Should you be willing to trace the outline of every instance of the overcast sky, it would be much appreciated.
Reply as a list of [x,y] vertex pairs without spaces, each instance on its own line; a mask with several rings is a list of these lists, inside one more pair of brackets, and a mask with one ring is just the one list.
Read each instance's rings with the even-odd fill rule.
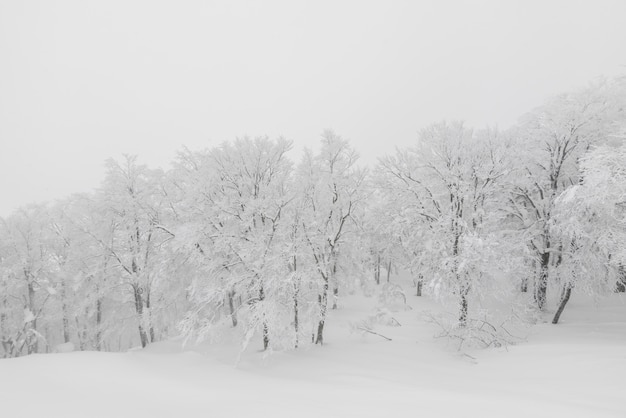
[[0,217],[25,203],[56,198],[97,187],[102,179],[104,159],[124,153],[138,154],[141,161],[153,166],[166,166],[183,144],[192,149],[202,149],[239,136],[286,136],[300,146],[316,143],[326,127],[351,140],[367,162],[414,141],[420,128],[443,119],[461,119],[474,126],[496,125],[505,128],[549,96],[581,86],[601,75],[626,74],[626,1],[361,1],[128,1],[40,1],[0,0]]

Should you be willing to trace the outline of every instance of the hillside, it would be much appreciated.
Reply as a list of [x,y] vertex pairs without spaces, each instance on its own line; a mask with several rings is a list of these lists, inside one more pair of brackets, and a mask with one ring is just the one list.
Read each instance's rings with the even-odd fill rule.
[[331,313],[326,346],[266,355],[252,347],[237,360],[237,348],[226,344],[183,348],[180,340],[154,344],[145,349],[121,354],[89,352],[37,355],[0,361],[0,388],[2,411],[13,417],[192,417],[197,416],[226,417],[264,416],[283,417],[333,416],[378,417],[391,414],[437,417],[479,416],[484,417],[624,417],[626,412],[623,396],[626,386],[626,296],[617,293],[598,306],[590,299],[574,294],[568,311],[559,325],[541,324],[532,327],[524,341],[513,346],[460,353],[442,339],[432,338],[437,328],[425,321],[421,312],[438,306],[426,298],[408,297],[413,309],[392,314],[402,326],[376,326],[374,330],[393,340],[388,341],[376,335],[351,332],[351,324],[357,323],[376,306],[376,299],[354,296],[341,300],[341,309]]

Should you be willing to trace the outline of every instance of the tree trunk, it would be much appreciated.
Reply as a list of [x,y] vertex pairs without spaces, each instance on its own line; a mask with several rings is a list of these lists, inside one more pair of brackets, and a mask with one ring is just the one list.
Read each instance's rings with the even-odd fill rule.
[[96,276],[96,323],[95,344],[95,348],[98,352],[103,350],[102,332],[103,310],[104,298],[102,294],[102,287],[106,288],[107,276],[107,270],[109,262],[109,255],[104,255],[101,275]]
[[293,300],[294,318],[294,331],[295,337],[294,348],[298,349],[299,343],[299,330],[298,303],[300,287],[299,278],[297,275],[297,257],[294,254],[292,264],[290,268],[293,274],[294,280],[293,284],[294,288]]
[[[27,353],[30,354],[37,353],[39,350],[39,339],[36,334],[37,330],[37,321],[36,316],[30,323],[29,329],[33,331],[26,336],[28,340],[27,347]],[[28,296],[28,308],[33,315],[36,315],[35,296],[35,292],[34,283],[31,279],[30,274],[28,274],[28,284],[27,288]]]
[[2,346],[4,353],[4,358],[9,357],[10,338],[8,337],[8,333],[6,327],[7,314],[6,316],[7,308],[7,296],[5,292],[2,299],[2,309],[0,309],[0,343]]
[[547,250],[541,254],[540,265],[540,270],[538,279],[535,288],[535,300],[539,309],[542,310],[544,309],[546,303],[547,289],[548,273],[550,254]]
[[268,327],[267,322],[263,321],[263,349],[264,351],[268,349],[269,347],[269,331]]
[[[75,322],[77,333],[79,347],[80,351],[86,351],[86,342],[88,341],[88,337],[87,326],[82,326],[78,314],[75,317]],[[84,318],[89,318],[89,313],[86,307],[84,314]]]
[[564,288],[564,291],[558,308],[552,321],[552,324],[557,324],[564,309],[569,300],[571,295],[572,287],[570,284],[566,284]]
[[323,333],[326,315],[328,301],[329,281],[327,276],[323,275],[324,282],[322,294],[318,296],[318,302],[320,310],[320,319],[318,324],[316,341],[314,342],[317,344],[323,345]]
[[[269,331],[267,323],[263,317],[262,324],[262,329],[263,349],[264,351],[268,349],[270,340],[269,339]],[[264,292],[264,288],[261,286],[259,290],[259,301],[261,302],[263,301],[265,297]]]
[[381,259],[380,255],[377,255],[376,264],[375,263],[374,273],[375,281],[378,286],[380,283],[380,271]]
[[337,269],[336,259],[333,264],[332,270],[333,290],[333,302],[332,309],[335,310],[337,309],[338,291],[338,279],[336,274],[337,270]]
[[44,326],[44,332],[43,330],[44,337],[44,341],[46,341],[45,349],[44,353],[49,353],[50,349],[49,342],[52,341],[51,333],[50,329],[50,325],[46,323]]
[[528,279],[527,277],[523,277],[521,281],[520,291],[523,293],[527,293],[528,289]]
[[390,278],[392,266],[392,262],[391,259],[388,263],[387,270],[387,280],[388,284],[390,282]]
[[468,302],[467,297],[469,292],[469,288],[462,284],[460,292],[460,302],[459,325],[464,328],[467,324],[468,312]]
[[232,290],[228,292],[228,302],[231,320],[232,322],[232,326],[235,327],[237,326],[238,322],[235,309],[234,306],[234,300],[235,292],[236,291]]
[[62,310],[63,335],[64,339],[64,343],[70,342],[69,321],[69,316],[67,302],[66,285],[64,280],[62,280],[61,285]]
[[615,291],[617,293],[622,293],[626,292],[626,269],[621,264],[618,269],[618,279],[616,284]]
[[102,351],[102,298],[98,295],[96,302],[96,324],[95,347],[97,351]]
[[462,217],[462,204],[458,202],[458,199],[454,199],[457,203],[456,216],[453,221],[454,240],[453,242],[452,253],[454,257],[454,273],[457,283],[459,283],[459,295],[460,299],[459,324],[460,327],[465,327],[467,323],[468,309],[468,305],[467,296],[470,289],[466,283],[462,282],[459,273],[458,261],[459,251],[459,244],[461,235],[459,229],[459,221]]
[[532,262],[532,271],[533,271],[532,275],[522,278],[520,289],[522,293],[527,293],[528,291],[529,283],[531,283],[531,279],[537,274],[537,263],[534,259]]
[[297,283],[296,282],[295,289],[293,298],[294,318],[294,325],[295,341],[294,348],[298,348],[299,342],[299,328],[298,307],[299,287]]
[[418,277],[416,284],[416,296],[422,296],[423,278],[424,277],[420,274]]
[[135,304],[136,312],[138,316],[138,329],[142,348],[145,348],[149,342],[148,335],[144,327],[144,304],[142,296],[142,291],[141,287],[137,285],[133,285]]
[[147,323],[147,326],[149,330],[149,338],[150,336],[149,342],[155,342],[156,340],[154,327],[152,317],[151,290],[149,286],[146,286],[146,295],[145,299],[146,305],[145,319]]

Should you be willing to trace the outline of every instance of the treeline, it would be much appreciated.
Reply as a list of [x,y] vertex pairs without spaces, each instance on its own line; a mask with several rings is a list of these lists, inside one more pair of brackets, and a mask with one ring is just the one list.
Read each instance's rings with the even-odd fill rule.
[[52,351],[61,344],[73,344],[77,349],[119,351],[182,334],[199,339],[237,335],[244,348],[254,339],[263,349],[284,350],[307,344],[322,344],[328,311],[337,307],[339,296],[372,288],[384,281],[380,273],[398,266],[412,273],[418,295],[425,293],[455,306],[455,328],[470,329],[476,316],[485,314],[487,298],[509,307],[520,301],[558,322],[572,291],[602,294],[624,290],[624,266],[626,262],[626,81],[620,79],[595,83],[582,90],[558,96],[528,114],[511,130],[473,130],[458,122],[434,124],[421,132],[415,146],[381,158],[373,168],[363,168],[351,144],[329,130],[323,134],[318,153],[306,151],[297,165],[287,157],[292,143],[283,139],[239,139],[205,151],[181,151],[167,172],[140,165],[133,156],[107,162],[105,180],[95,193],[75,195],[56,203],[23,207],[0,222],[0,356],[9,357]]

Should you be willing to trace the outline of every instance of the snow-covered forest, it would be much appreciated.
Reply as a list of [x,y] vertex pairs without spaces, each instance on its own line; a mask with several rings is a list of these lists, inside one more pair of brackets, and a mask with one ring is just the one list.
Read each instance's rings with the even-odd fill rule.
[[[420,131],[413,146],[391,150],[375,164],[360,163],[358,150],[339,132],[325,131],[312,149],[295,155],[289,138],[241,138],[204,150],[181,149],[168,170],[154,169],[141,164],[141,155],[110,159],[99,190],[20,208],[0,221],[0,357],[12,357],[68,350],[124,351],[181,336],[187,343],[236,341],[239,350],[288,351],[333,342],[326,332],[333,311],[342,311],[345,299],[355,294],[381,301],[381,308],[367,321],[353,326],[361,332],[384,338],[374,324],[398,322],[393,313],[407,308],[409,299],[428,298],[443,309],[425,318],[459,347],[497,347],[517,343],[524,338],[517,330],[548,322],[555,324],[568,315],[568,302],[574,294],[591,295],[601,306],[608,296],[626,289],[626,78],[598,80],[578,90],[559,95],[520,116],[519,123],[508,129],[473,127],[457,121],[436,122]],[[399,286],[398,277],[407,277],[413,288]]]

